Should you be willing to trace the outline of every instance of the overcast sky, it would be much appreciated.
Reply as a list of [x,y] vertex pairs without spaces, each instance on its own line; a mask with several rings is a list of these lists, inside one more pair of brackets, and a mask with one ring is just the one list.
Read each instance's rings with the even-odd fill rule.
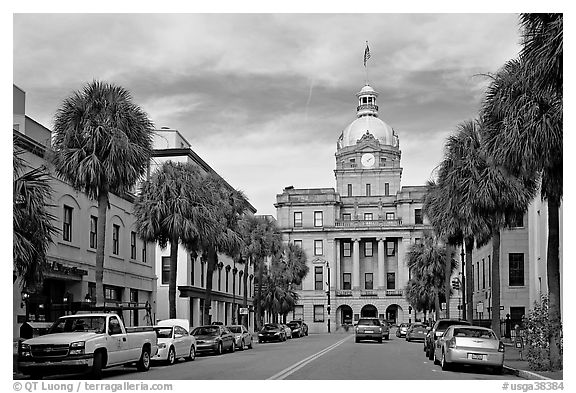
[[101,79],[121,85],[131,91],[135,101],[147,112],[157,128],[164,126],[178,129],[202,158],[234,187],[243,190],[259,213],[277,215],[274,206],[276,196],[288,184],[298,188],[335,187],[334,177],[336,141],[343,129],[356,118],[357,93],[365,83],[363,60],[365,41],[369,42],[371,57],[368,61],[369,83],[380,93],[378,100],[380,118],[394,128],[399,136],[403,168],[402,185],[424,185],[442,158],[445,139],[461,122],[476,116],[488,80],[483,74],[496,72],[507,60],[516,56],[519,49],[518,14],[15,14],[13,36],[13,82],[27,92],[26,114],[51,129],[54,113],[64,98],[93,79]]

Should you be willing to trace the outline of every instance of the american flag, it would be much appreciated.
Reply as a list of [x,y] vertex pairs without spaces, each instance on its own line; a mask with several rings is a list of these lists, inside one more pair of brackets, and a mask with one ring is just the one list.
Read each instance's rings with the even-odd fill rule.
[[366,43],[366,46],[364,54],[364,65],[366,68],[366,64],[367,60],[371,57],[370,52],[368,45],[368,43]]

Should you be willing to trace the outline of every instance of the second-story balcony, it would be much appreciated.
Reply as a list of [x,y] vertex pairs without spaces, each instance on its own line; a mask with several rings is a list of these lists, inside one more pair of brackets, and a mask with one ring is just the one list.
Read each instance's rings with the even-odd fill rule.
[[391,227],[402,226],[402,218],[392,219],[388,220],[384,219],[376,220],[335,220],[335,227],[340,228],[374,228]]
[[387,297],[400,297],[404,294],[403,290],[393,289],[375,289],[371,290],[367,289],[353,290],[339,289],[335,290],[335,297],[356,297],[354,298],[363,297],[378,297],[382,298]]

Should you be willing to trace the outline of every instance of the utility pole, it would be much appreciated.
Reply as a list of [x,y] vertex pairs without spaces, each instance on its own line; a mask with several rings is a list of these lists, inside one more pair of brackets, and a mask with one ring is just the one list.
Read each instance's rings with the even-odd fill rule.
[[328,323],[327,327],[328,329],[328,333],[331,333],[330,320],[331,309],[330,302],[330,274],[330,266],[328,260],[326,263],[328,279],[327,286],[328,286],[327,291],[327,305]]
[[466,319],[466,297],[465,299],[466,293],[465,289],[466,287],[465,266],[464,238],[462,242],[461,255],[461,272],[462,276],[461,285],[461,290],[462,308],[461,306],[462,314],[462,320]]

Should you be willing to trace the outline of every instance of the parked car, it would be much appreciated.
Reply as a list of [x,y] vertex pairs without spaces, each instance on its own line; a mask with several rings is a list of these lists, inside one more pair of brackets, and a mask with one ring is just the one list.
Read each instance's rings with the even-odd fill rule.
[[284,324],[280,324],[284,329],[287,338],[290,339],[292,338],[292,331],[290,327],[288,325]]
[[184,358],[191,361],[195,359],[196,353],[196,341],[195,337],[189,334],[189,324],[188,320],[182,319],[169,319],[158,322],[154,327],[158,340],[158,353],[151,360],[161,360],[170,365],[174,364],[178,358]]
[[381,343],[383,338],[383,330],[379,318],[360,318],[357,324],[355,334],[355,342],[358,343],[362,340],[368,339],[371,340],[375,340]]
[[114,366],[136,364],[139,371],[147,371],[150,367],[150,359],[157,354],[157,336],[152,326],[144,327],[125,327],[120,315],[112,313],[87,313],[59,317],[45,335],[26,340],[19,345],[18,367],[20,372],[33,378],[40,378],[44,376],[74,372],[83,372],[90,371],[93,377],[101,378],[102,369]]
[[235,337],[228,329],[223,326],[217,325],[206,325],[195,328],[192,332],[192,334],[196,339],[197,345],[196,352],[212,352],[219,355],[226,351],[235,352]]
[[252,336],[249,332],[244,325],[231,325],[226,327],[232,332],[235,337],[235,344],[238,349],[243,350],[247,346],[249,350],[253,348],[253,340]]
[[266,323],[258,333],[258,340],[260,343],[270,341],[286,341],[286,333],[284,329],[280,324],[276,323]]
[[486,366],[491,366],[498,375],[502,373],[504,357],[504,346],[503,342],[499,340],[492,329],[477,326],[461,325],[453,325],[446,329],[444,333],[436,342],[433,355],[435,364],[440,364],[443,370],[447,370],[454,364],[462,364]]
[[293,320],[287,324],[292,330],[293,337],[296,334],[297,337],[308,336],[308,327],[306,323],[301,320]]
[[410,327],[410,324],[408,323],[401,323],[398,327],[396,331],[396,336],[399,337],[405,337],[409,327]]
[[382,333],[385,340],[389,340],[390,330],[390,329],[389,325],[387,321],[381,319],[380,321],[382,328]]
[[426,326],[422,323],[413,323],[410,327],[406,333],[406,341],[420,340],[424,341],[426,337],[427,332]]
[[429,360],[433,360],[434,352],[434,347],[436,339],[437,339],[443,335],[447,328],[453,325],[471,325],[469,322],[456,319],[440,319],[435,322],[428,332],[424,341],[424,350]]

